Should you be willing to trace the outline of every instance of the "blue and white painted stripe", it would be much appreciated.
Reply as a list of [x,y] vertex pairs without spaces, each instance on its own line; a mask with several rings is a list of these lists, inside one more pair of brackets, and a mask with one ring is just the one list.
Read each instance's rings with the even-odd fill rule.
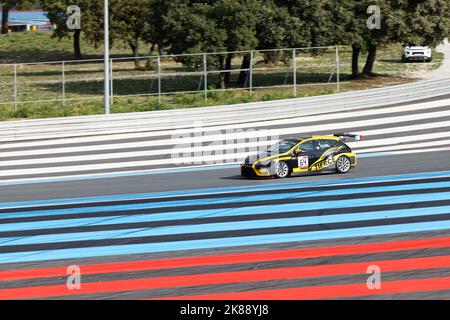
[[[179,196],[195,196],[241,192],[264,191],[271,191],[283,189],[303,188],[311,187],[345,185],[394,181],[403,181],[444,177],[450,177],[450,171],[439,171],[437,172],[431,172],[407,174],[345,179],[346,180],[328,180],[304,182],[296,182],[292,183],[288,182],[249,186],[229,187],[204,189],[171,191],[167,192],[145,193],[120,195],[102,196],[79,198],[73,198],[46,200],[18,202],[8,202],[0,204],[0,209],[25,208],[29,208],[41,206],[49,206],[64,205],[98,203],[113,201],[121,201],[147,199],[164,198]],[[2,214],[0,217],[4,217]]]
[[[435,204],[427,206],[430,202],[444,202],[450,200],[450,192],[440,190],[450,187],[450,179],[445,181],[432,181],[432,177],[440,177],[450,178],[449,172],[437,172],[428,174],[399,176],[404,179],[411,178],[427,178],[431,180],[427,182],[394,184],[385,186],[371,186],[359,187],[360,180],[356,181],[348,188],[307,192],[276,193],[284,185],[276,186],[262,196],[249,194],[253,188],[239,189],[242,195],[220,198],[211,198],[183,200],[174,200],[173,211],[158,213],[158,209],[170,207],[170,200],[153,203],[126,205],[111,205],[95,207],[14,212],[1,214],[2,218],[20,218],[45,216],[49,221],[21,222],[0,224],[0,231],[7,232],[47,229],[44,233],[26,236],[8,236],[0,238],[0,252],[4,246],[6,251],[0,254],[0,263],[18,262],[97,257],[126,254],[241,246],[352,237],[450,229],[450,204]],[[247,231],[258,229],[263,230],[270,230],[274,228],[310,226],[338,223],[363,223],[382,222],[388,218],[391,224],[366,227],[352,227],[326,230],[282,233],[272,233],[256,235],[245,235]],[[196,223],[176,223],[180,220],[217,217],[239,217],[238,221],[227,221]],[[250,199],[259,203],[254,206],[239,206],[230,208],[202,209],[203,205],[218,203],[240,204]],[[114,210],[131,210],[144,206],[155,208],[156,213],[146,214],[114,215]],[[119,245],[112,241],[108,246],[108,240],[140,240],[155,236],[162,236],[168,238],[154,242],[149,238],[148,243]],[[124,224],[149,222],[164,221],[174,222],[164,226],[150,227],[130,227]],[[52,216],[83,211],[85,218],[51,220]],[[89,226],[94,228],[86,231],[52,233],[51,229]],[[220,236],[210,239],[201,239],[201,234],[227,231],[234,232],[235,236]],[[330,212],[326,215],[318,215],[302,216],[302,212],[324,209]],[[344,195],[346,199],[320,201],[321,196]],[[405,191],[409,194],[387,196],[383,193],[377,196],[377,192]],[[276,218],[273,214],[280,213],[299,213],[301,216]],[[89,217],[89,213],[110,212],[112,216],[104,217]],[[333,213],[332,209],[352,208],[350,213]],[[382,181],[405,181],[392,176],[379,178]],[[437,219],[439,221],[416,222],[418,217]],[[96,230],[95,226],[112,225],[110,230]],[[317,196],[319,200],[312,202],[301,201],[312,196]],[[51,248],[62,243],[66,245],[66,249]],[[269,200],[278,200],[280,204],[264,204]],[[107,241],[104,245],[96,246],[95,240]],[[295,203],[282,203],[286,199],[296,199]],[[187,205],[192,205],[195,210],[182,210]],[[366,193],[372,193],[370,198],[359,198]],[[185,235],[196,240],[179,240]],[[27,251],[27,246],[43,249]],[[21,246],[20,250],[14,253],[14,246]],[[406,205],[400,208],[393,208],[394,205]],[[171,235],[177,235],[176,241],[171,239]],[[253,215],[251,220],[246,219],[246,215]],[[271,218],[265,218],[264,214],[271,214]],[[88,243],[85,247],[76,243]],[[354,198],[347,198],[352,194],[356,194]],[[260,215],[261,219],[255,219],[255,215]],[[369,205],[372,210],[364,210]],[[395,222],[391,219],[402,219]],[[424,194],[419,191],[428,190]]]

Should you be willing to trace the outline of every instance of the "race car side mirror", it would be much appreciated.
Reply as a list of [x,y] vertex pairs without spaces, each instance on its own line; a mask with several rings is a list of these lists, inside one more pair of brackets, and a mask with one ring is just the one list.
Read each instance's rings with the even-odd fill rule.
[[297,155],[303,152],[301,149],[296,149],[294,152],[295,155]]

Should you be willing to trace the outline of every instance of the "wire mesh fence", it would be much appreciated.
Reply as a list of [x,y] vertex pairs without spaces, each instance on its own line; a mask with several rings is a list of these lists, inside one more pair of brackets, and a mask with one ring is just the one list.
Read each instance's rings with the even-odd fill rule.
[[[242,90],[250,93],[264,89],[291,88],[294,97],[302,86],[309,85],[331,86],[339,91],[340,79],[339,74],[342,63],[339,59],[339,47],[318,47],[316,48],[306,48],[191,54],[120,58],[112,58],[110,62],[111,67],[110,92],[112,103],[122,98],[156,97],[159,101],[164,96],[187,94],[202,94],[206,102],[214,92]],[[103,99],[103,91],[104,71],[103,60],[93,59],[89,60],[45,62],[0,65],[0,105],[16,108],[22,104],[51,103],[64,106],[73,101],[93,101]]]
[[[243,51],[235,52],[227,52],[116,58],[110,60],[111,75],[110,84],[110,96],[113,104],[123,99],[133,99],[152,98],[160,101],[163,97],[193,94],[202,96],[205,101],[218,92],[233,91],[244,91],[251,95],[255,92],[263,90],[288,90],[296,97],[305,87],[320,86],[339,93],[341,84],[346,80],[343,76],[351,74],[351,47],[325,47]],[[65,107],[72,102],[88,103],[94,101],[101,101],[103,97],[104,65],[101,59],[45,62],[0,65],[0,106],[16,108],[21,105],[44,103]],[[397,61],[398,57],[386,57],[384,61]]]

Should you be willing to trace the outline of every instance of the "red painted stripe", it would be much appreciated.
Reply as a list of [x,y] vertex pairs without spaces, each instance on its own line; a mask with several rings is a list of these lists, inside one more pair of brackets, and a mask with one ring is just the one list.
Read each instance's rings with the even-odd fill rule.
[[382,272],[443,268],[450,267],[450,256],[433,257],[395,260],[362,262],[346,264],[341,264],[314,266],[308,266],[262,270],[254,270],[234,272],[227,272],[211,274],[202,274],[126,280],[98,282],[92,283],[81,283],[81,290],[68,290],[65,285],[40,286],[36,287],[17,288],[0,290],[0,299],[12,299],[46,297],[70,295],[91,294],[113,292],[118,292],[191,286],[212,285],[231,283],[254,282],[260,281],[290,279],[299,279],[309,277],[318,277],[357,274],[366,274],[367,267],[371,265],[376,265],[380,267]]
[[387,294],[408,293],[430,291],[450,290],[450,277],[444,278],[420,279],[392,281],[382,282],[381,288],[371,290],[367,288],[366,283],[328,286],[310,287],[286,289],[269,290],[265,290],[250,292],[243,292],[203,295],[198,295],[170,298],[164,298],[158,300],[296,300],[319,299],[327,299],[347,297],[369,296]]
[[[271,251],[264,251],[248,253],[201,256],[178,258],[145,260],[98,264],[82,265],[80,266],[82,274],[87,275],[120,272],[128,272],[144,270],[153,270],[169,268],[182,268],[202,266],[260,262],[265,261],[277,261],[293,259],[313,258],[359,254],[365,254],[434,248],[450,247],[450,237],[442,237],[438,238],[434,238],[388,242],[347,245],[328,247],[324,247]],[[0,281],[9,281],[23,279],[58,277],[62,277],[66,276],[66,266],[58,266],[58,267],[30,269],[0,271]]]

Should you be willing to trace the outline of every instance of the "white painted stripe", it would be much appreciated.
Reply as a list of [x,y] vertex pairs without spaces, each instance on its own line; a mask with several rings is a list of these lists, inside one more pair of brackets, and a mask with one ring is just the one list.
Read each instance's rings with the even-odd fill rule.
[[[83,143],[103,141],[109,141],[121,139],[143,138],[171,134],[174,129],[179,134],[189,133],[214,129],[219,130],[223,130],[241,128],[251,128],[266,127],[278,125],[295,124],[300,127],[303,123],[328,120],[375,115],[387,115],[391,113],[399,112],[423,110],[450,105],[450,99],[432,102],[393,107],[352,112],[342,112],[334,114],[329,114],[292,118],[280,120],[264,121],[231,125],[225,125],[214,128],[206,127],[210,124],[206,121],[203,122],[203,128],[191,129],[176,129],[169,124],[164,127],[165,130],[161,130],[152,132],[128,133],[130,130],[137,131],[149,131],[149,126],[139,129],[132,125],[129,130],[119,129],[113,129],[99,132],[96,127],[94,132],[77,132],[77,135],[97,135],[88,137],[76,138],[69,138],[63,139],[58,134],[58,140],[41,141],[14,143],[8,143],[0,146],[0,149],[8,148],[42,146],[65,143]],[[19,139],[20,133],[16,130],[13,129],[0,136],[0,141],[5,138],[5,134],[9,133],[13,131],[15,136]],[[37,134],[33,134],[32,136],[25,139],[38,139],[42,137]],[[66,125],[61,128],[62,134],[69,129]],[[32,133],[29,129],[24,131],[24,135]],[[51,134],[46,136],[50,138],[55,138],[55,135]],[[186,119],[185,124],[191,122]],[[103,136],[98,136],[103,133],[107,135]]]
[[[232,163],[225,160],[233,160],[242,161],[250,152],[225,153],[220,150],[216,150],[218,154],[197,156],[183,156],[164,159],[137,161],[120,161],[116,163],[90,164],[81,164],[74,166],[49,167],[33,169],[20,169],[4,170],[0,171],[0,176],[8,176],[33,174],[56,173],[79,171],[81,171],[115,169],[126,167],[153,166],[159,165],[182,164],[197,164],[210,162],[214,162],[215,164]],[[424,135],[405,137],[406,141],[399,138],[374,140],[369,142],[384,144],[379,141],[396,141],[399,143],[407,141],[414,141],[419,137],[423,137]],[[447,132],[443,133],[436,133],[428,135],[428,137],[439,138],[448,136]],[[390,149],[384,147],[374,150],[365,150],[372,152],[380,152],[387,151]],[[420,147],[429,146],[435,146],[434,142],[427,143],[422,143]],[[411,147],[417,148],[417,144],[413,144],[408,146],[404,145],[399,148],[400,149]]]
[[[199,137],[184,137],[169,139],[127,143],[122,143],[75,147],[65,147],[50,149],[32,150],[8,152],[6,156],[11,157],[25,156],[61,153],[111,150],[122,149],[128,149],[145,147],[181,145],[194,143],[226,140],[239,140],[266,137],[274,137],[284,135],[299,135],[306,132],[322,131],[327,130],[333,130],[337,131],[344,128],[358,127],[374,125],[381,123],[385,125],[398,123],[415,120],[441,118],[439,117],[450,116],[450,110],[425,114],[419,114],[379,119],[367,120],[341,123],[333,125],[329,124],[306,127],[296,127],[258,131],[250,131],[228,134],[218,134]],[[361,145],[365,146],[367,144],[363,143]]]
[[449,131],[439,132],[427,134],[413,135],[401,137],[397,137],[381,139],[377,139],[368,141],[360,141],[352,142],[348,143],[349,146],[355,149],[372,146],[378,146],[378,145],[382,146],[414,141],[419,142],[423,140],[427,140],[445,138],[449,138]]
[[[181,155],[177,157],[182,162],[181,154],[187,154],[194,155],[203,152],[209,152],[213,151],[218,153],[216,159],[222,159],[222,153],[231,152],[232,154],[237,150],[241,150],[248,153],[256,152],[258,147],[264,147],[277,141],[253,141],[245,143],[236,143],[220,145],[216,143],[203,147],[202,146],[155,150],[100,154],[73,156],[68,156],[49,158],[26,159],[20,160],[0,161],[0,167],[8,166],[40,164],[44,163],[48,165],[67,162],[81,162],[85,161],[104,160],[114,159],[120,161],[120,159],[130,159],[138,157],[148,157],[162,155],[166,155],[168,159],[171,155]],[[425,143],[417,143],[391,147],[385,145],[397,143],[402,143],[410,141],[416,141],[418,137],[425,139],[445,138],[449,136],[447,132],[435,133],[426,135],[422,135],[394,138],[380,139],[368,141],[364,144],[356,142],[348,144],[358,152],[376,152],[409,148],[417,146],[434,146],[450,144],[450,140],[442,140]],[[370,146],[374,144],[382,147],[373,149],[357,149]]]
[[112,171],[108,173],[97,173],[75,174],[59,175],[56,177],[47,177],[43,176],[38,178],[23,178],[4,180],[0,180],[0,182],[5,183],[11,183],[32,182],[37,180],[58,179],[84,178],[85,178],[102,176],[101,177],[112,175],[142,174],[149,173],[165,172],[169,170],[174,173],[184,170],[189,169],[196,169],[212,167],[224,167],[228,165],[236,165],[241,162],[236,161],[221,165],[220,164],[210,165],[184,166],[179,166],[170,168],[168,167],[164,168],[152,169],[138,170],[116,171]]
[[[257,148],[262,146],[266,147],[275,144],[278,140],[273,141],[256,141],[245,143],[236,143],[219,145],[215,143],[211,145],[203,147],[202,146],[152,150],[148,151],[138,151],[130,152],[130,151],[118,153],[103,153],[91,155],[68,156],[49,158],[42,158],[18,160],[0,161],[0,166],[30,165],[43,163],[48,164],[52,164],[64,162],[77,162],[114,159],[127,159],[138,157],[148,157],[162,155],[171,156],[169,155],[186,154],[194,154],[204,152],[228,152],[231,150],[233,154],[235,149],[241,150],[245,152],[252,152],[247,150],[254,150],[253,152],[258,152]],[[218,158],[222,157],[219,153]]]
[[390,127],[379,129],[370,130],[364,131],[358,131],[358,133],[364,137],[369,137],[375,135],[381,135],[398,133],[415,131],[422,130],[429,130],[438,128],[442,128],[450,132],[450,121],[436,121],[438,122],[420,124],[418,125],[412,125],[404,126]]
[[[214,167],[222,166],[220,165],[202,165],[198,166],[184,166],[176,167],[168,168],[170,167],[154,169],[123,171],[113,171],[109,173],[98,174],[98,173],[75,174],[69,175],[63,175],[55,177],[45,177],[45,176],[37,178],[26,178],[6,180],[0,180],[0,182],[13,184],[16,183],[23,183],[39,181],[49,179],[54,179],[58,180],[83,178],[84,179],[99,177],[107,177],[111,175],[143,174],[150,173],[164,172],[168,170],[176,174],[178,170],[201,168]],[[387,153],[387,155],[393,155],[410,154],[428,152],[450,151],[450,147],[445,148],[417,149],[397,151]],[[241,161],[232,162],[225,164],[228,165],[239,164]]]
[[[30,175],[52,173],[61,173],[79,171],[114,169],[120,169],[126,167],[140,167],[160,165],[167,165],[181,163],[180,160],[186,163],[207,162],[216,162],[219,156],[213,155],[215,156],[193,157],[187,157],[171,159],[152,160],[144,161],[123,162],[113,163],[97,164],[83,165],[83,164],[71,166],[55,167],[48,168],[26,169],[0,170],[0,177]],[[225,163],[225,160],[230,159],[244,159],[249,153],[237,153],[235,154],[225,154],[219,157],[220,161],[216,163]],[[235,161],[229,162],[234,163]]]
[[445,139],[441,140],[428,142],[421,142],[401,145],[391,146],[387,146],[376,148],[355,150],[355,152],[362,153],[386,152],[391,151],[405,149],[417,149],[425,147],[432,147],[436,146],[445,147],[450,147],[450,139]]
[[420,149],[416,149],[397,151],[387,153],[390,155],[401,155],[405,154],[422,153],[434,152],[445,151],[450,151],[450,147],[440,147],[442,148],[438,148]]

